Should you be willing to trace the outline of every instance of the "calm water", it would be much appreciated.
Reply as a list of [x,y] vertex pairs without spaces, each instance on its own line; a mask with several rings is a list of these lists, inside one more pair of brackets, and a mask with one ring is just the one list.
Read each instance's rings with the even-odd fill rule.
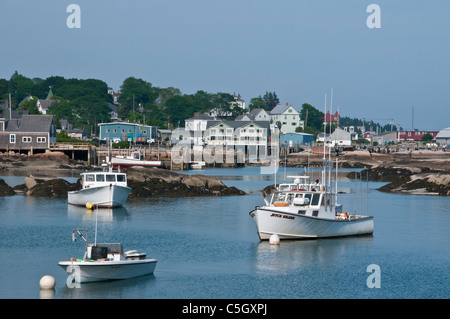
[[[0,298],[52,298],[59,299],[82,298],[182,298],[229,298],[250,299],[269,298],[449,298],[450,226],[450,198],[388,194],[375,191],[382,183],[369,183],[369,211],[375,218],[375,234],[369,237],[299,241],[282,241],[278,247],[259,241],[254,224],[248,212],[262,203],[261,188],[273,183],[273,176],[259,174],[259,168],[211,169],[200,173],[218,176],[228,185],[243,189],[249,195],[226,197],[129,199],[125,208],[98,211],[98,242],[122,242],[125,250],[138,249],[159,260],[154,275],[124,281],[84,284],[79,288],[67,288],[65,284],[67,275],[56,263],[71,257],[82,257],[84,249],[83,241],[71,242],[72,229],[78,227],[89,228],[92,241],[96,215],[83,208],[68,207],[66,199],[31,198],[22,196],[0,197]],[[367,279],[370,275],[366,268],[372,264],[379,265],[381,272],[381,288],[368,288]],[[353,194],[342,194],[339,199],[347,209],[362,208],[365,213],[366,204],[361,205]],[[40,291],[39,280],[46,273],[56,278],[56,288],[50,292]],[[362,186],[344,178],[339,186],[351,190]],[[23,184],[23,178],[3,177],[10,184]],[[299,173],[298,169],[287,168],[287,174]],[[284,172],[281,168],[277,181],[283,178]]]

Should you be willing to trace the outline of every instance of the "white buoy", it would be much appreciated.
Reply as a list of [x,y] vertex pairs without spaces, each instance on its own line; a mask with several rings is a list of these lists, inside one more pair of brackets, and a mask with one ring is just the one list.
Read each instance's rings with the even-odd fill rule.
[[55,282],[56,284],[55,278],[49,275],[46,275],[42,277],[40,281],[40,288],[43,289],[53,289],[55,286]]
[[271,245],[279,245],[280,241],[280,239],[278,235],[276,234],[272,234],[270,237],[269,241]]

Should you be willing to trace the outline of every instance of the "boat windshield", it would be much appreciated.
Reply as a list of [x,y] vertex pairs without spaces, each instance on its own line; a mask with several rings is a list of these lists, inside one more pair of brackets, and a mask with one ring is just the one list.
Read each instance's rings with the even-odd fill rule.
[[105,178],[104,175],[105,174],[97,174],[96,177],[96,181],[99,182],[103,182]]
[[126,175],[124,174],[118,174],[117,177],[117,181],[120,182],[125,182],[126,180]]
[[91,182],[95,181],[95,175],[93,174],[86,174],[85,180]]
[[115,175],[113,174],[106,174],[106,181],[109,182],[115,182]]

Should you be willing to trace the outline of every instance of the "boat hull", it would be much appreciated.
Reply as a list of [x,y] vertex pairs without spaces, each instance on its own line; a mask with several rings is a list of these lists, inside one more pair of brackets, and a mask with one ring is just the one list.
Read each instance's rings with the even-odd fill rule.
[[157,260],[155,259],[145,259],[141,260],[113,261],[62,261],[57,264],[72,276],[74,281],[80,283],[127,279],[152,274],[156,266]]
[[127,199],[130,192],[131,192],[131,188],[124,186],[110,184],[112,185],[97,187],[87,188],[77,191],[68,192],[68,203],[72,205],[81,206],[85,207],[87,203],[91,203],[99,207],[113,208],[114,207],[120,207],[124,205]]
[[374,229],[373,216],[366,216],[353,219],[343,219],[345,220],[322,218],[283,212],[262,207],[257,207],[249,213],[256,224],[258,234],[261,240],[268,240],[274,234],[278,235],[280,239],[307,239],[352,236],[373,234]]
[[116,158],[112,157],[110,165],[115,168],[120,167],[140,166],[151,167],[162,167],[163,165],[162,161],[149,161],[132,159],[122,158]]

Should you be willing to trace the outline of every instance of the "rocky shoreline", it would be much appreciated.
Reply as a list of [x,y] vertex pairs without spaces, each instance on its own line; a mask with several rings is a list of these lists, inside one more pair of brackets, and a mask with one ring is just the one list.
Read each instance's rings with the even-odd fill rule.
[[[339,167],[346,168],[365,168],[369,173],[369,180],[389,183],[379,188],[380,191],[396,193],[446,196],[450,196],[450,152],[415,151],[411,152],[385,154],[371,153],[367,151],[357,151],[342,153],[338,159]],[[32,196],[66,196],[69,190],[79,189],[80,185],[76,183],[72,184],[58,177],[98,168],[89,167],[80,162],[73,161],[63,154],[53,153],[49,153],[36,156],[0,157],[0,175],[29,176],[30,182],[12,188],[0,179],[0,196],[9,196],[20,193]],[[211,176],[199,175],[186,175],[163,169],[134,167],[127,170],[129,185],[134,189],[129,197],[168,196],[211,196],[244,195],[244,192],[233,187],[227,187],[219,180]],[[302,152],[286,156],[286,166],[291,167],[321,167],[323,154]],[[39,186],[30,187],[31,179]],[[353,172],[348,178],[355,177]],[[279,165],[285,165],[283,159]],[[336,157],[332,156],[333,162]]]
[[[212,196],[244,195],[246,193],[234,187],[228,187],[222,183],[219,179],[213,177],[202,175],[191,175],[181,174],[156,168],[141,168],[135,167],[123,171],[127,173],[128,185],[132,190],[129,197],[145,197],[154,196],[163,197]],[[49,177],[28,175],[25,179],[25,183],[12,187],[6,184],[4,180],[0,178],[0,196],[12,196],[18,194],[29,196],[56,197],[67,197],[67,192],[81,189],[80,178],[75,183],[71,183],[64,179]]]

